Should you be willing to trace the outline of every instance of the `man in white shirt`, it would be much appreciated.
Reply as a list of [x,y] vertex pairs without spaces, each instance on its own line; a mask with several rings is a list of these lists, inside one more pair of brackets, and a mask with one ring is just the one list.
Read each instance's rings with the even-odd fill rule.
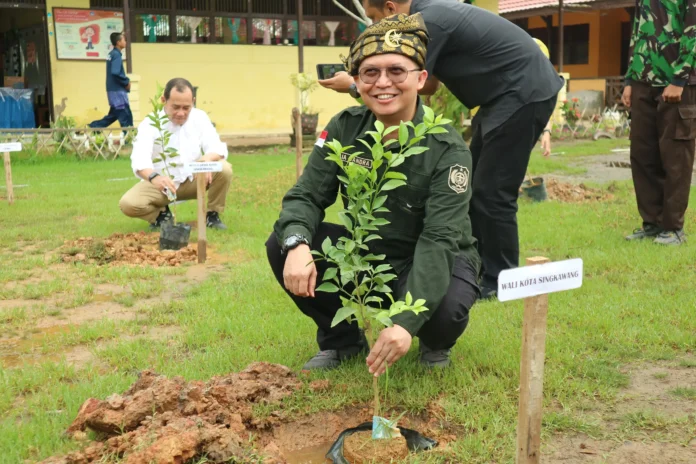
[[[215,161],[226,160],[228,156],[227,146],[221,140],[205,111],[194,108],[193,88],[190,82],[182,78],[176,78],[169,81],[165,87],[163,96],[164,110],[169,120],[163,128],[172,133],[166,148],[176,148],[179,156],[166,160],[176,164],[168,169],[173,178],[167,177],[161,155],[162,149],[156,140],[161,136],[148,116],[139,125],[131,156],[131,163],[133,171],[142,181],[125,193],[118,204],[125,215],[145,220],[150,223],[151,230],[157,230],[165,221],[171,221],[172,216],[168,206],[170,202],[165,189],[176,194],[176,200],[196,199],[197,193],[197,185],[190,170],[186,170],[185,163],[196,161]],[[223,210],[232,175],[232,166],[225,161],[221,172],[207,173],[208,205],[206,223],[208,227],[218,229],[228,229],[219,217]]]

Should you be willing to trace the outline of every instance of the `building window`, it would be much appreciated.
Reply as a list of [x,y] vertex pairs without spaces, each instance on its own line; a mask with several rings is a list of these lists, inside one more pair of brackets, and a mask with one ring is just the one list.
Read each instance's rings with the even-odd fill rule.
[[[589,24],[579,24],[581,25],[564,26],[564,65],[581,65],[589,63]],[[549,38],[549,28],[535,28],[528,31],[531,36],[540,40],[550,47],[551,60],[554,65],[558,65],[559,35],[559,31],[558,27],[553,27],[551,31],[551,38]]]
[[[303,25],[302,29],[303,35],[303,45],[317,45],[316,28],[316,21],[303,21]],[[293,45],[299,42],[298,30],[297,25],[297,20],[287,22],[288,33],[287,34],[288,43]]]
[[247,33],[246,18],[219,17],[215,17],[215,43],[222,44],[247,44]]
[[351,21],[346,20],[342,21],[322,21],[320,24],[318,45],[323,46],[348,46],[356,39],[360,32],[356,21]]
[[250,43],[268,45],[275,45],[283,43],[282,26],[282,20],[277,20],[256,18],[252,20],[252,37]]
[[210,21],[208,17],[192,16],[176,16],[176,23],[177,28],[176,35],[176,43],[211,43]]
[[169,22],[169,15],[153,14],[136,14],[135,17],[132,40],[135,42],[153,43],[158,42],[171,42],[171,36]]

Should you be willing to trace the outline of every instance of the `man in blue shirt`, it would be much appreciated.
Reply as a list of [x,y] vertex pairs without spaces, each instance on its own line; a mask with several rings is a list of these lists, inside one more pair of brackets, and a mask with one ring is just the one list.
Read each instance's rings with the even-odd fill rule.
[[122,56],[122,51],[126,46],[126,39],[122,33],[111,33],[110,38],[111,42],[114,47],[110,52],[107,58],[106,65],[106,84],[107,94],[110,110],[108,114],[103,118],[90,123],[88,127],[95,128],[104,128],[109,126],[118,119],[121,127],[133,127],[133,116],[129,105],[128,94],[130,90],[130,81],[125,73]]

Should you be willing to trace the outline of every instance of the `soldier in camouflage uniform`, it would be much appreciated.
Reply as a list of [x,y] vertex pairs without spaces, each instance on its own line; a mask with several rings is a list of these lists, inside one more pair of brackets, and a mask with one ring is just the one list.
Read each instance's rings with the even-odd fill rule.
[[[366,134],[379,119],[386,127],[399,125],[400,121],[422,122],[424,111],[417,92],[425,84],[428,74],[424,69],[427,34],[421,15],[399,15],[369,26],[352,45],[346,67],[360,89],[365,105],[348,108],[332,118],[313,150],[305,170],[295,186],[285,195],[280,216],[266,245],[269,262],[277,279],[301,311],[315,321],[320,352],[305,364],[304,369],[334,368],[347,358],[357,355],[367,347],[357,324],[344,321],[335,327],[330,324],[342,304],[337,293],[315,292],[316,283],[322,281],[327,265],[324,260],[313,264],[310,249],[320,250],[322,242],[329,236],[334,244],[348,233],[343,226],[324,222],[325,210],[334,204],[340,187],[338,165],[325,159],[329,151],[324,141],[337,140],[344,146],[361,146],[358,140],[372,140]],[[414,335],[420,338],[421,363],[429,367],[443,367],[449,364],[450,349],[467,327],[469,311],[480,293],[476,283],[480,264],[468,214],[471,196],[470,175],[472,167],[471,153],[457,132],[449,125],[446,133],[428,135],[419,145],[429,147],[422,155],[409,157],[396,169],[407,176],[407,185],[389,192],[385,205],[390,210],[384,217],[390,223],[379,228],[380,240],[369,241],[370,252],[385,255],[398,277],[391,283],[395,298],[402,299],[408,291],[415,298],[425,299],[428,311],[417,315],[408,312],[393,316],[394,326],[382,330],[367,359],[370,372],[379,375],[408,351]],[[372,160],[368,152],[354,159],[355,164],[371,165]]]
[[629,65],[622,102],[631,109],[631,166],[638,208],[644,224],[626,239],[630,240],[651,239],[656,243],[667,245],[679,245],[687,241],[683,229],[685,212],[687,208],[693,167],[696,132],[696,26],[696,3],[692,0],[637,0]]

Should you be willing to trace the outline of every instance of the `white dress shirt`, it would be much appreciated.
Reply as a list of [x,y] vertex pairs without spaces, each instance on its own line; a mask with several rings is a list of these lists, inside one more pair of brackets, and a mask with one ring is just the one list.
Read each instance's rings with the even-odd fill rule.
[[[194,162],[204,155],[215,153],[227,160],[228,154],[227,145],[221,141],[219,136],[207,114],[202,110],[193,107],[186,122],[182,125],[177,125],[170,121],[163,127],[171,133],[169,143],[166,148],[172,147],[178,149],[178,157],[166,159],[170,162],[174,162],[176,166],[168,168],[176,188],[187,180],[192,181],[193,177],[191,171],[185,168],[184,163]],[[152,121],[147,117],[139,124],[137,135],[134,141],[131,157],[131,164],[134,174],[139,177],[137,172],[144,169],[153,169],[161,175],[166,175],[163,161],[153,162],[157,158],[161,158],[162,148],[157,140],[160,136],[158,130],[152,125]]]

